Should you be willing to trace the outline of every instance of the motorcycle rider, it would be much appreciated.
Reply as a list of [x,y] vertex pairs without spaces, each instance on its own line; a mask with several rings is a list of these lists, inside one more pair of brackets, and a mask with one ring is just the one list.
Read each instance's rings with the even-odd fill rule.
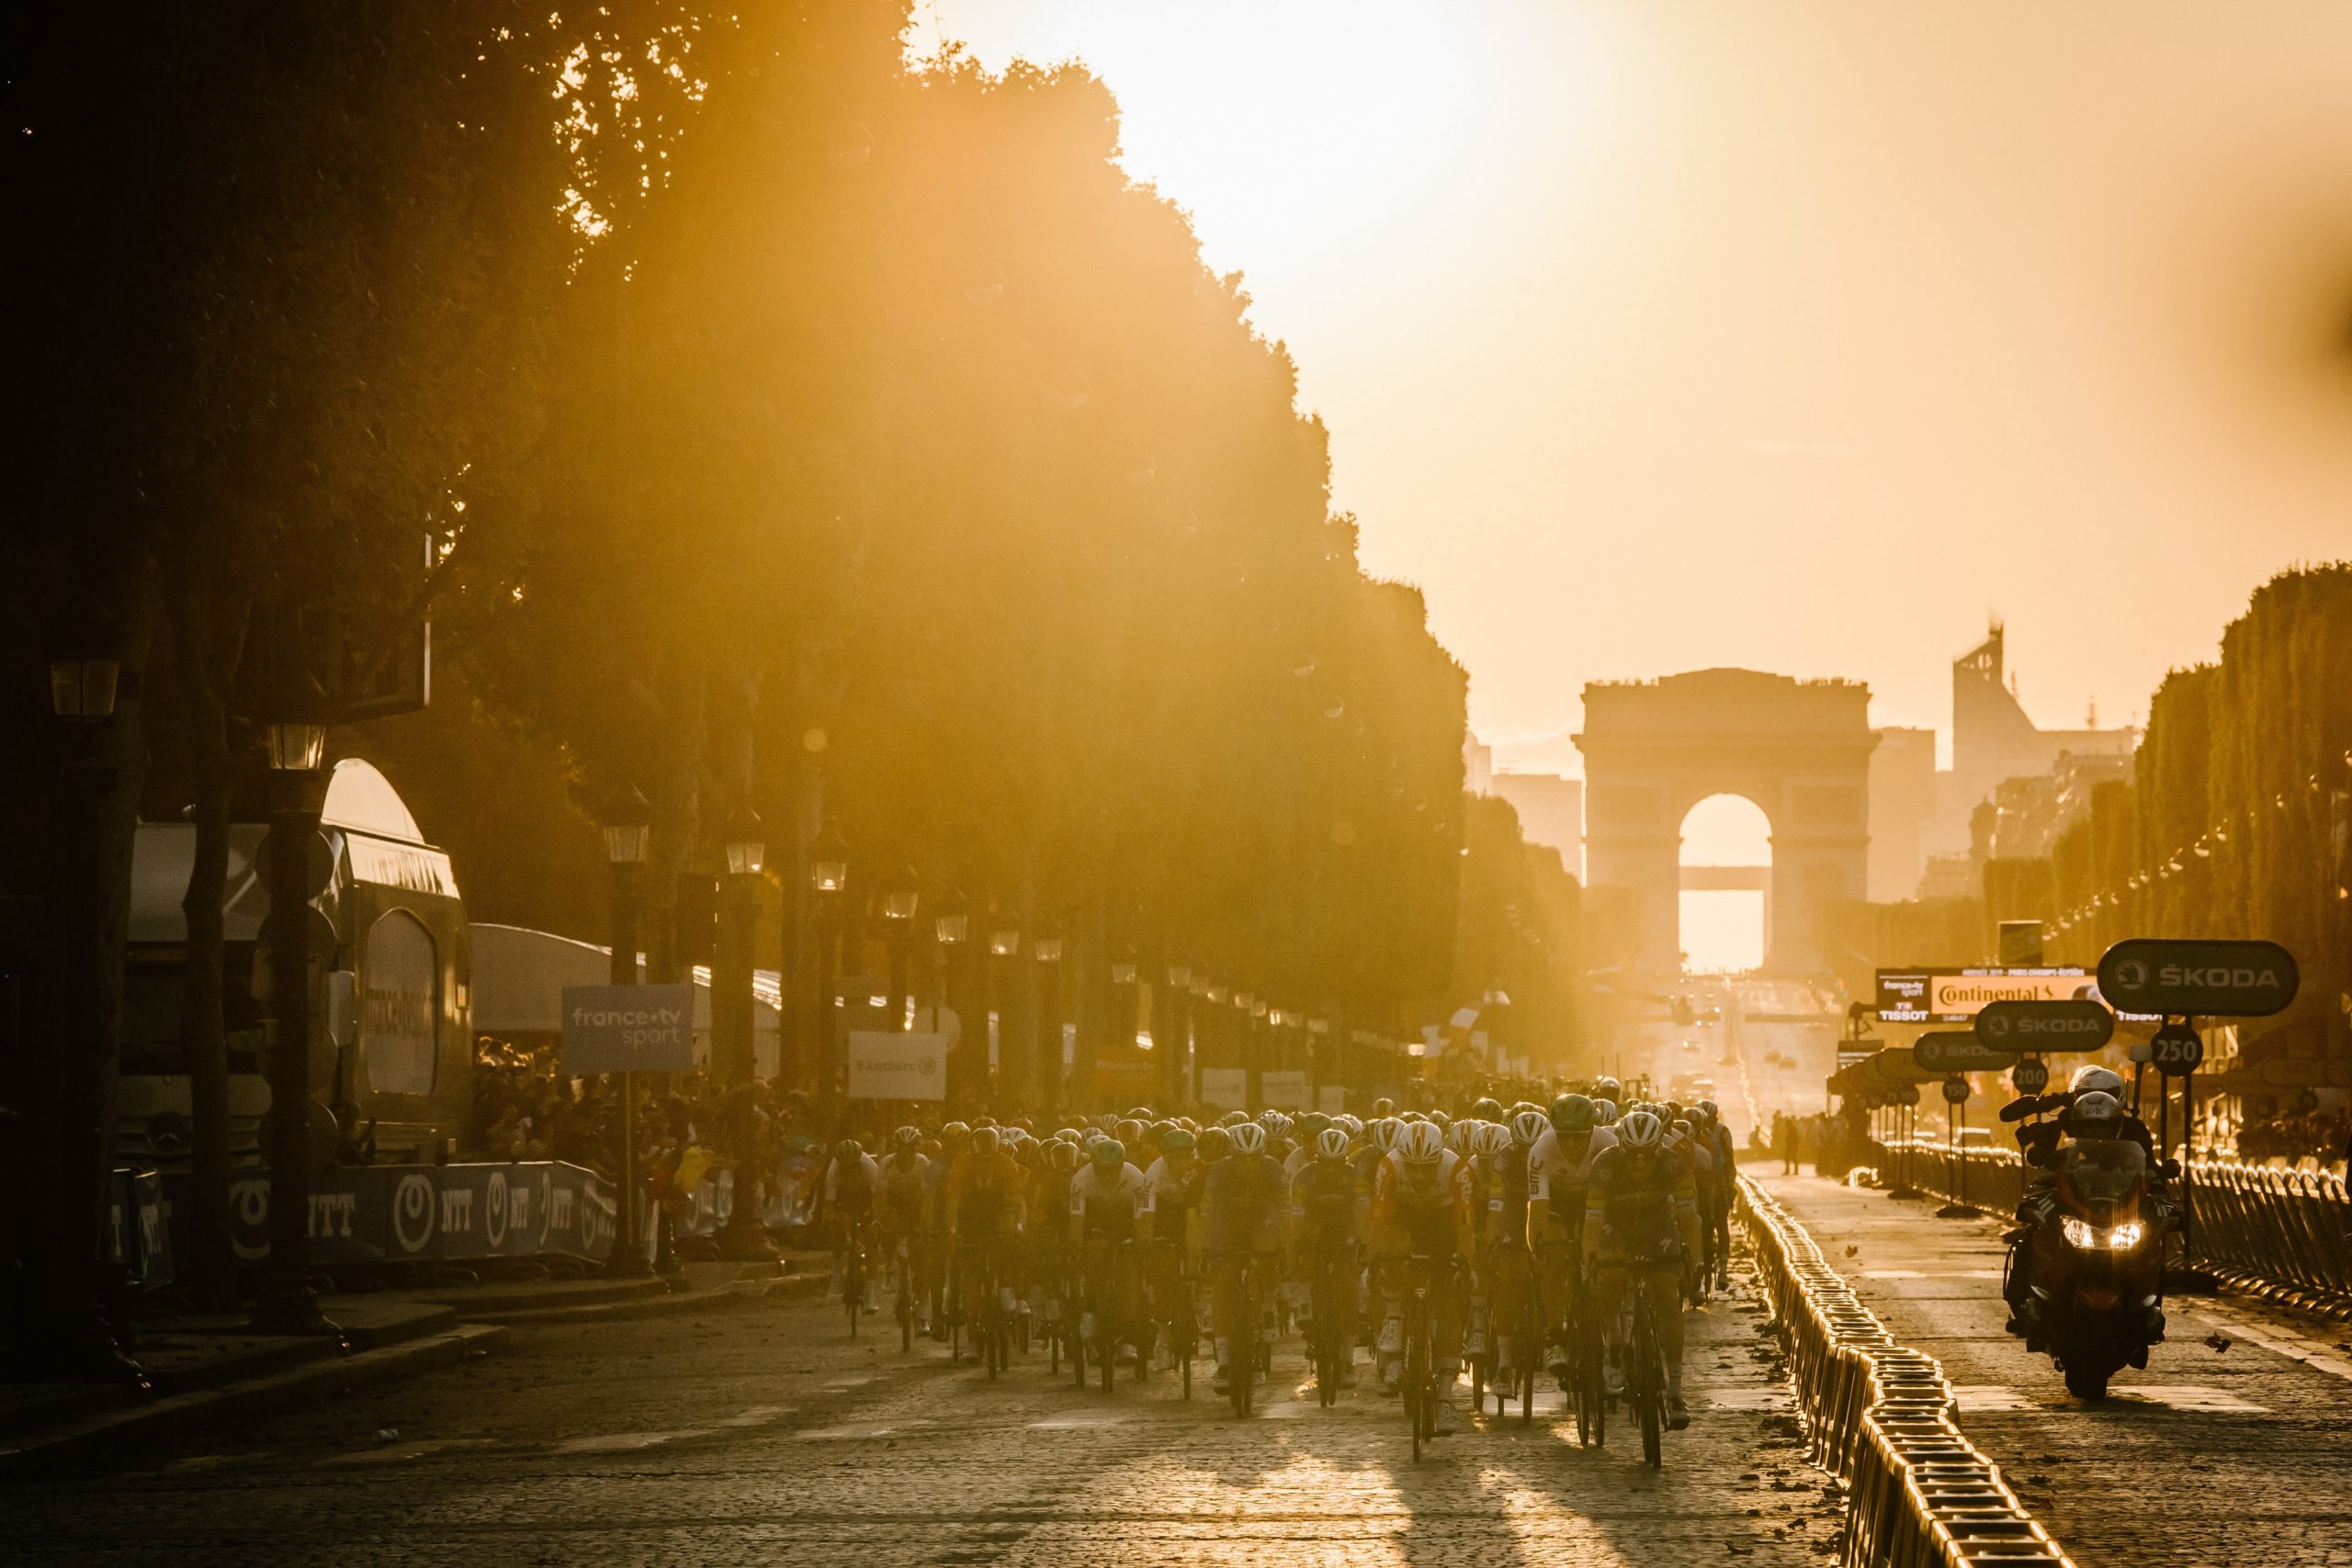
[[[2056,1214],[2058,1173],[2067,1144],[2115,1140],[2136,1143],[2149,1160],[2150,1207],[2155,1241],[2177,1223],[2176,1208],[2155,1189],[2165,1171],[2155,1160],[2152,1138],[2143,1122],[2125,1110],[2119,1097],[2121,1078],[2109,1069],[2088,1065],[2077,1070],[2070,1086],[2071,1103],[2051,1121],[2019,1130],[2018,1140],[2037,1172],[2021,1195],[2016,1213],[2018,1226],[2009,1234],[2010,1251],[2004,1271],[2004,1295],[2011,1313],[2005,1330],[2026,1339],[2030,1349],[2040,1350],[2040,1304],[2032,1293],[2030,1263],[2032,1238]],[[2149,1342],[2163,1341],[2165,1321],[2161,1309],[2150,1308]]]

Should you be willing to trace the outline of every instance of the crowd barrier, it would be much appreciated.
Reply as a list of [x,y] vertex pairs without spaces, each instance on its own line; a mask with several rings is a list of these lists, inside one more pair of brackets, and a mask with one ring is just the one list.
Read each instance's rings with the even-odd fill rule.
[[[2352,1320],[2352,1197],[2343,1178],[2332,1172],[2246,1165],[2232,1160],[2191,1161],[2182,1188],[2189,1215],[2185,1261],[2249,1292],[2339,1320]],[[1964,1148],[1956,1171],[1946,1145],[1921,1139],[1912,1145],[1911,1179],[1926,1190],[1951,1197],[1964,1185],[1967,1201],[2006,1213],[2014,1211],[2030,1172],[2016,1151],[1993,1148]],[[1885,1149],[1881,1173],[1890,1179],[1903,1169],[1906,1145],[1897,1144]]]
[[[616,1209],[613,1184],[588,1169],[559,1161],[333,1167],[311,1177],[307,1226],[311,1266],[322,1270],[399,1264],[469,1264],[503,1258],[566,1258],[599,1263],[611,1253]],[[229,1190],[232,1246],[240,1261],[258,1264],[269,1256],[271,1181],[266,1168],[234,1171]],[[188,1177],[180,1173],[162,1178],[154,1224],[169,1239],[161,1250],[170,1269],[184,1274],[191,1268],[189,1226],[174,1221],[187,1207]],[[170,1274],[140,1276],[134,1269],[133,1283],[147,1289],[168,1281]]]
[[1952,1393],[1936,1359],[1896,1343],[1822,1255],[1804,1227],[1750,1179],[1739,1179],[1739,1214],[1754,1239],[1777,1333],[1789,1358],[1813,1460],[1846,1481],[1849,1503],[1840,1556],[1845,1568],[1951,1568],[1992,1562],[2071,1568],[2071,1561],[2025,1510],[1995,1465],[1967,1441],[1953,1421]]

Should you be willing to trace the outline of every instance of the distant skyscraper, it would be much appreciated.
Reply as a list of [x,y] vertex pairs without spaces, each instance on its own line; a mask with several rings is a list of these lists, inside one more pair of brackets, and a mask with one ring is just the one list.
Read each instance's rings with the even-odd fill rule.
[[1583,874],[1583,781],[1554,775],[1504,772],[1492,775],[1492,791],[1510,804],[1518,815],[1525,840],[1558,850],[1566,869],[1581,881]]
[[1465,738],[1464,751],[1464,788],[1470,795],[1482,796],[1493,794],[1492,749],[1471,735]]

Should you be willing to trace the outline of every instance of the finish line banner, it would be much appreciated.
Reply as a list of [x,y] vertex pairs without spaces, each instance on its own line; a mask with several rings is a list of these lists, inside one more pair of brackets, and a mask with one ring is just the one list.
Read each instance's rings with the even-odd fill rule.
[[2052,967],[1987,967],[1884,969],[1877,970],[1878,1016],[1883,1022],[1946,1025],[1969,1025],[1984,1007],[1997,1001],[2055,1001],[2088,998],[2095,995],[2096,977],[2079,966]]

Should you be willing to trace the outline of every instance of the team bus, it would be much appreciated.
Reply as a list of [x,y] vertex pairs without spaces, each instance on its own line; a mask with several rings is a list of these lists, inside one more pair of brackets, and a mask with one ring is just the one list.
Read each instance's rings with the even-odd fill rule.
[[[309,1114],[319,1136],[353,1156],[390,1163],[445,1163],[467,1134],[472,1101],[469,929],[448,855],[425,841],[412,814],[386,778],[370,763],[352,758],[335,763],[325,795],[322,829],[331,869],[312,922],[313,997],[310,1079],[316,1100]],[[117,1144],[118,1157],[164,1169],[185,1168],[190,1147],[190,1093],[180,1022],[187,959],[183,904],[196,848],[192,823],[141,823],[136,831]],[[262,1045],[266,984],[255,962],[269,908],[267,883],[257,863],[267,828],[256,822],[232,825],[225,900],[224,1007],[229,1038],[230,1142],[232,1163],[261,1163],[263,1120],[271,1107]]]

